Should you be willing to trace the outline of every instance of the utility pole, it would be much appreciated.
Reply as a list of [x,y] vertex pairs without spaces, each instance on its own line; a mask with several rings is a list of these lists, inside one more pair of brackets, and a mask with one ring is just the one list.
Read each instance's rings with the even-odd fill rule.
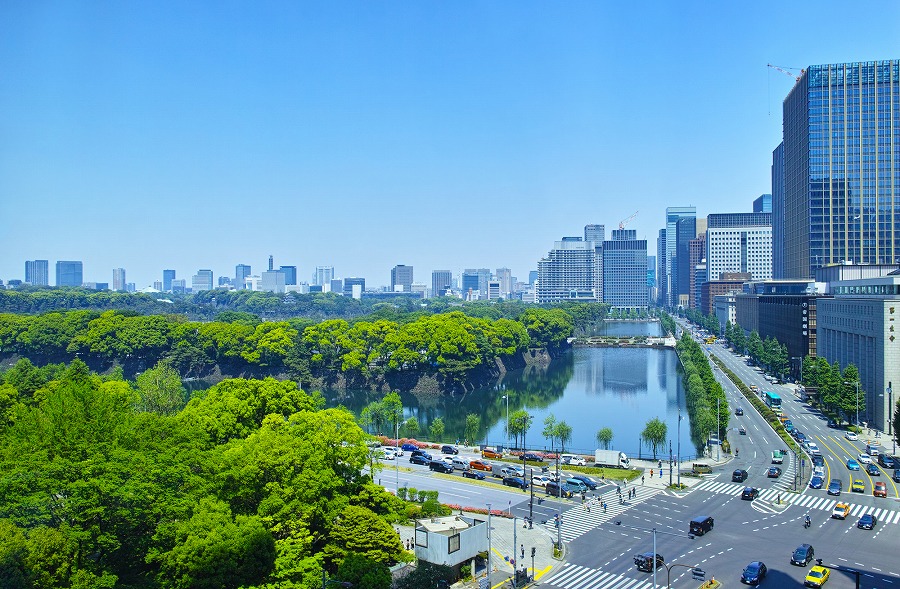
[[491,535],[491,503],[487,503],[488,514],[487,529],[488,549],[487,566],[487,570],[486,577],[488,580],[488,586],[491,586],[490,580],[492,569],[492,558]]
[[677,426],[678,432],[677,445],[676,468],[678,469],[677,480],[678,484],[678,488],[681,489],[680,474],[680,424],[682,420],[682,416],[680,406],[679,409]]

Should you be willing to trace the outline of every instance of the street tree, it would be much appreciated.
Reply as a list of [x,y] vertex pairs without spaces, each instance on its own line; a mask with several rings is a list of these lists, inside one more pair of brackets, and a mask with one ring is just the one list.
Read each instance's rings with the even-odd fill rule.
[[555,438],[560,441],[561,451],[564,452],[566,445],[572,439],[573,428],[564,421],[561,421],[556,424],[555,431]]
[[474,444],[479,438],[479,433],[481,425],[481,420],[479,415],[472,413],[466,415],[465,430],[465,439]]
[[604,427],[597,432],[596,437],[598,443],[604,450],[609,450],[614,436],[612,429],[608,427]]
[[651,448],[655,460],[657,456],[657,452],[660,448],[664,447],[667,435],[667,425],[658,418],[654,417],[647,422],[640,438]]
[[437,417],[432,423],[429,428],[431,437],[431,440],[436,442],[441,441],[444,435],[445,430],[445,426],[443,418]]

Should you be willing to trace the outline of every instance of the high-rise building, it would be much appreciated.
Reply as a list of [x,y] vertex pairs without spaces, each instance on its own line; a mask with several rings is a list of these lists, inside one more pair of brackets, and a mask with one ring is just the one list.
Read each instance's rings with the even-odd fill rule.
[[677,306],[687,307],[689,303],[691,290],[691,276],[694,269],[690,262],[690,255],[689,248],[691,240],[696,239],[696,216],[684,216],[677,219],[675,235],[676,242],[675,255],[671,265],[674,276],[673,285],[675,289],[675,302]]
[[172,282],[176,277],[176,271],[172,269],[165,269],[163,272],[163,290],[167,292],[172,292]]
[[431,296],[434,297],[444,296],[448,289],[450,289],[452,285],[452,272],[449,270],[434,270],[432,273],[432,285]]
[[479,285],[479,276],[476,269],[464,269],[461,275],[461,289],[464,297],[474,296],[475,299],[480,292]]
[[[677,305],[679,297],[675,261],[678,243],[677,236],[677,225],[679,220],[683,218],[691,218],[696,219],[696,207],[691,206],[671,207],[666,208],[665,248],[663,262],[665,269],[664,276],[659,276],[659,281],[665,277],[665,306],[673,307]],[[687,226],[683,226],[683,235],[685,251],[689,240],[694,238],[690,233]],[[689,280],[684,280],[685,289],[689,289]]]
[[774,279],[785,279],[784,264],[784,146],[783,141],[773,152],[771,170],[772,192],[772,227],[773,249],[772,273]]
[[316,285],[323,286],[330,283],[330,282],[334,277],[334,266],[317,266],[313,275],[313,284]]
[[80,261],[56,261],[56,286],[80,287],[83,283],[83,263]]
[[487,299],[494,300],[502,298],[501,289],[501,284],[499,280],[489,280],[488,283],[487,295]]
[[595,248],[593,242],[584,242],[581,237],[564,237],[562,241],[557,241],[547,257],[538,261],[538,278],[535,293],[535,303],[550,303],[565,300],[597,301],[597,297],[594,288]]
[[708,280],[719,280],[722,273],[749,273],[754,281],[767,280],[772,279],[772,213],[725,213],[723,214],[710,214],[707,218],[708,224],[707,235],[708,239],[706,251]]
[[49,286],[49,264],[48,260],[34,260],[25,262],[25,283],[37,286]]
[[297,266],[286,266],[282,265],[279,270],[285,274],[285,285],[297,285]]
[[232,286],[232,281],[231,277],[227,276],[218,276],[217,283],[218,287],[223,288],[227,288]]
[[268,262],[268,270],[273,272],[274,268],[274,259],[273,255],[269,255]]
[[269,270],[261,273],[261,277],[259,290],[263,291],[279,293],[280,294],[285,292],[285,274],[279,270]]
[[[706,280],[706,264],[702,263],[705,259],[706,255],[706,234],[700,234],[694,239],[690,240],[688,247],[689,251],[689,265],[691,269],[689,307],[695,309],[699,307],[699,298],[697,297],[700,287]],[[704,273],[697,273],[697,267],[703,265]]]
[[163,286],[163,282],[159,280],[155,280],[157,281],[154,281],[152,286],[153,290],[157,291],[162,292]]
[[532,285],[537,281],[538,277],[538,272],[535,270],[531,270],[533,271],[529,271],[528,278],[528,283]]
[[235,268],[235,278],[234,285],[236,289],[245,289],[245,284],[246,278],[252,274],[251,267],[250,265],[242,264],[238,264]]
[[601,224],[589,224],[584,226],[584,241],[588,242],[592,242],[597,246],[601,246],[605,239],[605,225]]
[[768,213],[772,213],[772,194],[763,194],[753,201],[753,212],[758,213],[763,212]]
[[350,297],[358,299],[360,298],[363,291],[365,291],[365,279],[361,277],[346,277],[343,281],[343,292],[344,296]]
[[187,288],[185,279],[173,279],[171,284],[172,292],[177,294],[181,294],[185,293]]
[[213,271],[209,269],[200,269],[197,274],[192,277],[192,292],[196,292],[212,290],[214,282]]
[[505,267],[496,269],[496,280],[500,282],[500,297],[509,298],[510,293],[512,293],[515,280],[512,276],[510,269]]
[[668,298],[666,271],[666,254],[667,250],[666,243],[666,228],[659,229],[657,244],[656,267],[657,304],[657,306],[664,307]]
[[338,294],[342,293],[343,289],[343,279],[332,279],[330,282],[330,292],[338,293]]
[[647,282],[647,241],[636,239],[636,230],[618,229],[612,231],[612,239],[604,242],[602,249],[604,278],[603,301],[612,307],[625,310],[645,310],[649,305]]
[[784,185],[784,272],[788,278],[811,278],[816,268],[833,263],[879,264],[900,262],[900,217],[897,213],[900,191],[900,60],[893,60],[816,65],[805,70],[783,103]]
[[413,282],[413,266],[397,265],[391,271],[391,290],[397,292],[395,291],[411,292],[411,286]]
[[126,272],[124,268],[117,268],[113,270],[113,291],[126,291]]

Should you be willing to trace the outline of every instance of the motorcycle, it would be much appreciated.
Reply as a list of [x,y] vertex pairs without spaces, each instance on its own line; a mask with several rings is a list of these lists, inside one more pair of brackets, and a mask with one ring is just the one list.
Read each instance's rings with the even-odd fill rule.
[[811,521],[809,516],[806,516],[804,522],[804,528],[810,528],[811,525]]

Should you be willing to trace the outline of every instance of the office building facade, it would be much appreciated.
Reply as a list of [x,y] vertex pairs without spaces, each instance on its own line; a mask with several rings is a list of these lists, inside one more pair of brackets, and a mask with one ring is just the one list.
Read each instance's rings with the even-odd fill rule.
[[213,271],[209,269],[200,269],[192,278],[192,292],[197,292],[211,290],[213,289],[214,280]]
[[235,278],[234,285],[236,289],[242,289],[246,288],[245,284],[246,278],[252,274],[251,266],[244,264],[238,264],[235,268]]
[[749,273],[755,281],[772,279],[772,213],[725,213],[723,214],[710,214],[707,218],[707,250],[706,255],[709,280],[718,280],[722,273]]
[[603,301],[613,308],[624,310],[646,310],[649,304],[647,282],[647,241],[636,239],[636,230],[619,229],[612,231],[612,239],[604,242],[602,247],[603,263]]
[[773,278],[778,280],[786,278],[784,267],[784,217],[785,213],[784,190],[784,144],[783,142],[773,151],[771,171],[772,193],[772,226],[773,248],[772,271]]
[[56,261],[56,286],[71,287],[79,287],[83,285],[83,263],[80,261]]
[[360,298],[365,290],[365,278],[361,277],[348,277],[343,279],[343,292],[344,296],[355,298]]
[[36,286],[49,286],[49,260],[33,260],[25,262],[25,283]]
[[818,266],[843,261],[877,264],[900,262],[900,215],[896,214],[900,191],[900,59],[810,66],[804,72],[783,103],[784,180],[785,226],[784,272],[788,278],[811,278]]
[[[684,207],[667,207],[666,212],[666,221],[663,260],[665,269],[664,278],[666,286],[665,303],[667,307],[675,307],[679,301],[677,269],[675,257],[677,253],[678,241],[678,223],[682,218],[696,219],[696,207],[688,206]],[[689,231],[688,225],[682,225],[682,233],[685,249],[688,241],[696,236],[696,225]],[[689,291],[689,277],[684,282],[684,295]],[[663,276],[658,277],[662,280]]]
[[280,294],[285,292],[285,274],[279,270],[268,270],[261,273],[259,290],[268,292],[272,292]]
[[391,269],[391,291],[398,292],[411,292],[411,287],[414,279],[413,276],[413,267],[405,265],[398,265]]
[[444,296],[448,290],[452,288],[452,272],[449,270],[434,270],[432,273],[431,297],[437,297]]
[[317,266],[313,275],[313,284],[321,286],[330,285],[331,280],[334,278],[334,266]]
[[550,303],[565,300],[575,300],[594,301],[598,300],[594,288],[594,262],[595,248],[593,242],[585,242],[579,237],[569,237],[556,242],[553,249],[549,252],[547,257],[538,261],[538,278],[535,291],[535,303]]
[[163,272],[163,290],[167,292],[172,292],[172,283],[176,278],[176,271],[173,269],[165,269]]
[[753,213],[772,213],[772,194],[763,194],[753,201]]
[[126,281],[126,272],[124,268],[117,268],[113,270],[113,280],[112,282],[114,291],[125,291],[127,282]]
[[297,285],[297,266],[287,266],[281,265],[280,270],[285,276],[285,280],[284,278],[285,285]]

